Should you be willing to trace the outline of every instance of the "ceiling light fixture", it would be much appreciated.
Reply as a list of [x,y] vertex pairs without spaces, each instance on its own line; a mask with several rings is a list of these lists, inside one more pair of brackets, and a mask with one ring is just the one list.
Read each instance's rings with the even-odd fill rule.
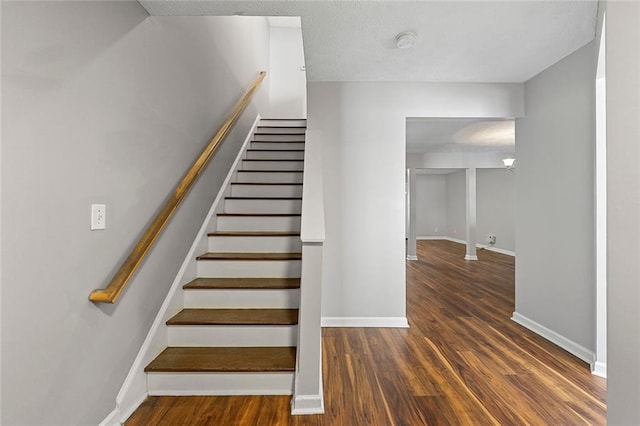
[[398,34],[395,38],[397,48],[402,49],[406,49],[410,48],[414,45],[416,40],[416,35],[412,32],[406,31]]
[[506,169],[513,172],[515,159],[513,158],[506,158],[502,160]]

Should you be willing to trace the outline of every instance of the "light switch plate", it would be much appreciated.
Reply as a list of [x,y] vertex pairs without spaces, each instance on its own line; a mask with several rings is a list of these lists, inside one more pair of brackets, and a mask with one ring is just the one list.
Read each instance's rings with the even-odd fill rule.
[[91,204],[91,230],[102,230],[106,229],[106,204]]

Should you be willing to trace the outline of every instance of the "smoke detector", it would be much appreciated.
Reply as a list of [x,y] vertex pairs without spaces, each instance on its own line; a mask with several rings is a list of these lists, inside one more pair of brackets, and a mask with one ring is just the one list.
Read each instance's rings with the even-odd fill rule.
[[406,49],[410,48],[415,44],[416,38],[415,33],[409,31],[405,31],[398,34],[395,38],[397,48],[402,49]]

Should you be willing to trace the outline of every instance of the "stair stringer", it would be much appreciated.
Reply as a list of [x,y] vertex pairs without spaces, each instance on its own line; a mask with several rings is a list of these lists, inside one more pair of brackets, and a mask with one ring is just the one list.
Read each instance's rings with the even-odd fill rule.
[[206,252],[208,245],[208,233],[215,231],[216,219],[216,214],[221,212],[224,206],[224,199],[229,191],[229,186],[245,155],[247,149],[260,122],[262,116],[258,115],[250,129],[238,153],[191,246],[165,298],[116,398],[116,408],[109,416],[109,418],[117,418],[122,425],[148,396],[147,375],[144,371],[145,366],[163,351],[168,345],[168,329],[165,325],[166,321],[181,310],[184,306],[184,292],[182,286],[197,277],[196,257],[200,253]]

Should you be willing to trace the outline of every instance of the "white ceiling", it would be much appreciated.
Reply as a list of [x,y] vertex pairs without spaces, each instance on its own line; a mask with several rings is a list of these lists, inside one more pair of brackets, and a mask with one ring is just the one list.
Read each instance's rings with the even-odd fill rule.
[[406,143],[408,153],[443,152],[488,152],[511,153],[515,152],[515,122],[511,119],[498,120],[449,118],[406,118]]
[[[530,1],[513,0],[509,1],[366,1],[291,0],[287,1],[261,0],[224,1],[214,0],[203,1],[141,0],[141,4],[153,15],[228,15],[301,16],[308,81],[379,81],[524,82],[593,39],[596,25],[597,0]],[[418,36],[414,48],[401,50],[395,47],[394,38],[401,31],[412,31]]]

